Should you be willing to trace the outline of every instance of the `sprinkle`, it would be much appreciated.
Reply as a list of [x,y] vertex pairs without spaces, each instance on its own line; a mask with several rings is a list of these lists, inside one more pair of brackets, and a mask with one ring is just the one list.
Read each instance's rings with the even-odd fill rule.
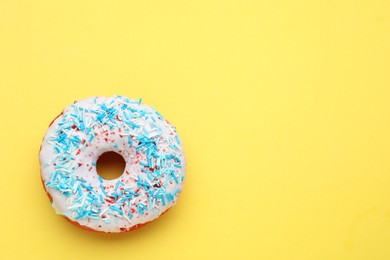
[[77,220],[85,217],[87,213],[86,211],[85,211],[81,213],[77,216],[76,217],[75,219]]
[[175,135],[175,138],[178,144],[181,144],[180,140],[178,136],[179,135]]
[[148,164],[144,162],[140,161],[139,163],[144,166],[147,167],[148,167]]
[[107,197],[108,195],[105,190],[104,186],[101,184],[100,185],[101,189],[104,195]]
[[168,202],[170,202],[174,200],[174,196],[171,194],[167,193],[166,195]]
[[92,186],[87,185],[83,183],[81,183],[81,186],[89,191],[93,190],[92,189]]
[[120,182],[118,181],[115,186],[114,190],[116,191],[118,189]]
[[146,210],[146,206],[140,203],[140,205],[139,203],[137,207],[139,214],[143,215],[144,213],[145,208]]
[[171,171],[171,174],[174,179],[175,183],[178,184],[179,182],[174,172],[175,171]]
[[86,183],[86,180],[80,178],[76,178],[77,181],[84,183]]
[[156,115],[160,118],[158,119],[163,119],[162,115],[158,112],[156,111],[155,110]]
[[77,186],[78,196],[81,197],[83,193],[81,189],[80,185]]
[[178,187],[173,194],[173,196],[177,196],[176,195],[180,190]]
[[91,135],[88,141],[89,143],[93,140],[94,136],[95,135]]
[[118,212],[120,215],[123,215],[123,211],[119,208],[116,206],[112,205],[111,207],[110,205],[110,209],[111,209]]

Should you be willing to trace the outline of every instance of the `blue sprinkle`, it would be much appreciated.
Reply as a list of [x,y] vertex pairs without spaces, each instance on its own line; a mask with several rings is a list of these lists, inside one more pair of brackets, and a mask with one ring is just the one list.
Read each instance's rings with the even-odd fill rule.
[[82,195],[83,194],[80,186],[77,187],[78,195],[80,198]]
[[166,195],[168,202],[170,202],[174,200],[174,198],[172,194],[168,193]]
[[101,218],[97,215],[89,215],[89,218],[97,220],[98,220]]
[[137,181],[138,187],[143,187],[141,186],[150,187],[150,185],[148,183],[144,182],[141,181],[140,176],[138,176],[138,180]]
[[145,206],[144,205],[140,203],[141,204],[137,204],[139,205],[137,206],[139,214],[143,215],[144,213],[144,208]]
[[177,134],[175,137],[175,138],[178,144],[181,144],[180,140]]
[[130,121],[131,118],[128,111],[124,111],[123,114],[126,120],[126,121]]
[[177,196],[176,195],[180,190],[178,187],[173,194],[173,196]]
[[179,183],[174,171],[171,171],[171,174],[174,179],[175,183],[178,184]]
[[148,167],[148,164],[144,162],[140,161],[139,164],[144,165],[142,166]]
[[116,206],[112,205],[111,207],[110,205],[110,209],[111,209],[118,212],[120,215],[123,215],[123,211],[119,208]]
[[88,142],[91,142],[93,139],[95,135],[93,133],[90,137]]
[[75,219],[77,220],[85,217],[87,213],[86,211],[84,212],[83,212],[77,216],[76,217]]
[[79,178],[75,179],[83,183],[87,183],[86,182],[84,179]]
[[97,119],[98,121],[102,121],[103,118],[107,116],[106,115],[105,113],[100,113],[99,115],[98,113]]
[[162,115],[157,111],[155,111],[155,112],[159,118],[159,119],[163,119]]
[[135,128],[140,128],[140,126],[134,123],[130,122],[127,123],[134,129]]
[[86,185],[83,183],[80,185],[89,191],[93,190],[92,189],[92,187],[88,185]]
[[85,125],[83,121],[80,121],[80,130],[83,131],[84,131],[85,127]]
[[100,183],[100,187],[102,191],[105,196],[109,196],[108,195],[105,190],[103,185],[101,184]]
[[115,186],[114,190],[116,191],[118,189],[120,182],[118,181]]

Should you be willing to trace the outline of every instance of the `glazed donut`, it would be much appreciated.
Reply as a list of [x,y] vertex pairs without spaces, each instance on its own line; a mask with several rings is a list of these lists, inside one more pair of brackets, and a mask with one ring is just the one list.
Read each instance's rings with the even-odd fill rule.
[[[142,100],[132,100],[122,96],[94,97],[78,101],[68,107],[51,123],[43,140],[39,156],[41,167],[41,178],[47,193],[57,214],[65,216],[70,222],[87,229],[97,231],[111,233],[123,232],[133,230],[157,218],[175,204],[182,189],[185,176],[185,158],[183,148],[175,128],[154,109],[141,103]],[[116,152],[124,158],[126,164],[123,174],[116,179],[112,180],[103,179],[97,174],[96,165],[99,156],[107,152]]]

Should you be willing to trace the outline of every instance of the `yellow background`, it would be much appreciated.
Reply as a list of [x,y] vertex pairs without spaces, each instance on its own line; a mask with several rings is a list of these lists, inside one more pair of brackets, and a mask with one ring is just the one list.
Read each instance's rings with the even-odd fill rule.
[[[241,0],[155,1],[27,1],[1,0],[0,5],[0,164],[1,168],[0,215],[1,259],[295,259],[390,259],[390,1],[324,1],[247,1]],[[133,233],[114,235],[105,235],[88,232],[73,226],[54,213],[42,188],[37,157],[40,144],[49,123],[61,110],[75,100],[91,96],[119,94],[134,98],[142,97],[145,103],[155,107],[176,126],[184,143],[188,164],[185,188],[177,206],[157,221]]]

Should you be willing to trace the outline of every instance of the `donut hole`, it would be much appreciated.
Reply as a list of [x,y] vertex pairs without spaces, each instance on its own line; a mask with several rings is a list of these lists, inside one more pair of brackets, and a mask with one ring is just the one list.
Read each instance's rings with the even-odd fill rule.
[[110,152],[106,152],[101,155],[98,159],[96,163],[97,172],[100,177],[107,180],[112,180],[120,177],[123,173],[125,169],[125,165],[126,165],[124,158],[119,154],[115,152],[111,151]]

